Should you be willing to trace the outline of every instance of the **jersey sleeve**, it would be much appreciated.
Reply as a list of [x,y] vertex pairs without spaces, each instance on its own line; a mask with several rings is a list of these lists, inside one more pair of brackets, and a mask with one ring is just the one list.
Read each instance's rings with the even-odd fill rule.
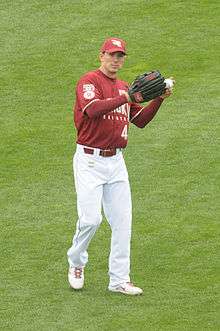
[[134,120],[140,113],[144,107],[141,107],[139,104],[135,103],[130,103],[130,116],[129,121],[131,122],[135,121]]
[[137,104],[132,103],[130,110],[130,121],[138,127],[141,128],[145,127],[154,117],[159,109],[163,101],[163,99],[159,97],[158,97],[153,100],[147,105],[143,107]]
[[87,107],[95,101],[98,100],[102,99],[102,94],[95,78],[91,75],[84,75],[79,81],[76,88],[76,95],[78,103],[78,105],[81,111],[84,112]]

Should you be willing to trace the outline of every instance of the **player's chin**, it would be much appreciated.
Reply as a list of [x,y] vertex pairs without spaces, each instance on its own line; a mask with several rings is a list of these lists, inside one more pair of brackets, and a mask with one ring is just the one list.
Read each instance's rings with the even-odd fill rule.
[[119,66],[112,66],[111,68],[111,72],[115,72],[114,73],[118,72],[119,68],[120,70]]

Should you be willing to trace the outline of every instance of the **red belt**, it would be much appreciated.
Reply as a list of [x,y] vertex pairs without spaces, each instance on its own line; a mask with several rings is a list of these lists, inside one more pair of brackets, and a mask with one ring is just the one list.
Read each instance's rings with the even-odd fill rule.
[[[116,155],[116,148],[109,148],[111,149],[100,150],[99,155],[103,157],[110,157]],[[83,148],[84,152],[84,153],[89,154],[94,154],[94,149],[90,148],[83,147],[85,148]]]

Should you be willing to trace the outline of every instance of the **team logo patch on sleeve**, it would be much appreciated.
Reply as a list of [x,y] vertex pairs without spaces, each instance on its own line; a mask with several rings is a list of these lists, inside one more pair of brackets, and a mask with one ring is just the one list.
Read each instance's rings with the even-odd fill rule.
[[95,94],[95,86],[92,84],[84,84],[83,87],[83,94],[84,98],[88,100],[94,98]]

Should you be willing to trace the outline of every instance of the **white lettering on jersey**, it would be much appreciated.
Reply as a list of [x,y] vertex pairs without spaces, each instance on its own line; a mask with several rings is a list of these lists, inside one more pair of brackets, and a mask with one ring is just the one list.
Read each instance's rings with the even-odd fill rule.
[[126,140],[128,139],[128,125],[125,125],[122,131],[121,136],[123,138]]
[[128,117],[128,113],[127,109],[126,104],[125,104],[121,106],[115,109],[114,108],[114,113],[119,113],[124,115]]

